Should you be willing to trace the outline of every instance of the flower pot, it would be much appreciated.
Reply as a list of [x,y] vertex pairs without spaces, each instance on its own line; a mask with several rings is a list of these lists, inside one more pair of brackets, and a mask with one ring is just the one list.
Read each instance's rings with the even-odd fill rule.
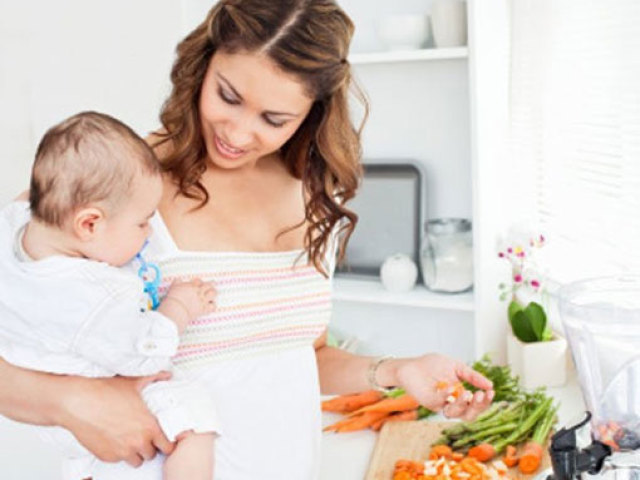
[[513,373],[519,376],[522,386],[529,389],[545,386],[551,387],[564,385],[566,381],[567,367],[567,342],[565,338],[555,332],[552,340],[541,342],[526,343],[521,342],[510,331],[507,337],[507,358]]

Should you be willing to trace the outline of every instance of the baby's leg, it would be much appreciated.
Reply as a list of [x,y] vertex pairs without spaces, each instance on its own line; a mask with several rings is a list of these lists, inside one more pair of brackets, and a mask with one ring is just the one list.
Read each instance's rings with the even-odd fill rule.
[[196,434],[190,431],[182,434],[178,436],[175,450],[166,458],[163,469],[163,480],[211,480],[213,477],[214,459],[214,442],[215,434],[211,433],[202,433]]

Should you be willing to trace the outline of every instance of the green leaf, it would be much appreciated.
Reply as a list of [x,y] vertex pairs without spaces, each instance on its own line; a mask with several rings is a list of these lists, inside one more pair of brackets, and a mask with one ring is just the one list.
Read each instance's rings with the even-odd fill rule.
[[526,343],[535,342],[539,340],[536,334],[531,325],[529,317],[526,315],[525,311],[521,310],[515,313],[511,319],[511,324],[512,330],[515,336],[521,341]]
[[546,329],[547,319],[546,315],[542,306],[535,302],[530,302],[527,306],[524,311],[525,315],[528,317],[531,328],[535,334],[536,338],[536,341],[542,341],[544,338],[544,333]]
[[517,312],[523,310],[524,307],[518,302],[514,300],[512,300],[509,305],[508,308],[508,317],[510,321]]

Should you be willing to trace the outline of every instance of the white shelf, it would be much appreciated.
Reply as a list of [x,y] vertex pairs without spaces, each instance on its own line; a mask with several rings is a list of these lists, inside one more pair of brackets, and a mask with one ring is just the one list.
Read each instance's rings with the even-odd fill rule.
[[455,47],[453,48],[434,48],[410,50],[361,53],[350,54],[349,58],[350,64],[367,64],[414,61],[444,60],[468,58],[468,47]]
[[339,277],[335,277],[333,283],[333,291],[332,298],[336,300],[368,303],[441,309],[470,312],[474,311],[474,302],[473,291],[469,292],[453,294],[442,294],[429,291],[422,285],[417,285],[412,291],[401,293],[395,293],[387,291],[378,280],[364,280]]

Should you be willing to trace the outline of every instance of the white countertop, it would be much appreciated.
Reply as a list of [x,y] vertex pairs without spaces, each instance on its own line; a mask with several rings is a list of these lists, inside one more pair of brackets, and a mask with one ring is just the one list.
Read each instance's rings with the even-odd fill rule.
[[[321,480],[363,480],[366,474],[371,454],[376,440],[377,434],[369,430],[342,434],[324,433],[322,439]],[[567,384],[561,387],[548,388],[547,392],[553,396],[559,403],[558,417],[559,421],[558,426],[563,426],[579,420],[583,417],[584,405],[578,383],[573,372],[569,377]],[[338,420],[342,416],[335,414],[324,413],[323,418],[323,426],[328,425]],[[434,419],[441,420],[437,415]]]

